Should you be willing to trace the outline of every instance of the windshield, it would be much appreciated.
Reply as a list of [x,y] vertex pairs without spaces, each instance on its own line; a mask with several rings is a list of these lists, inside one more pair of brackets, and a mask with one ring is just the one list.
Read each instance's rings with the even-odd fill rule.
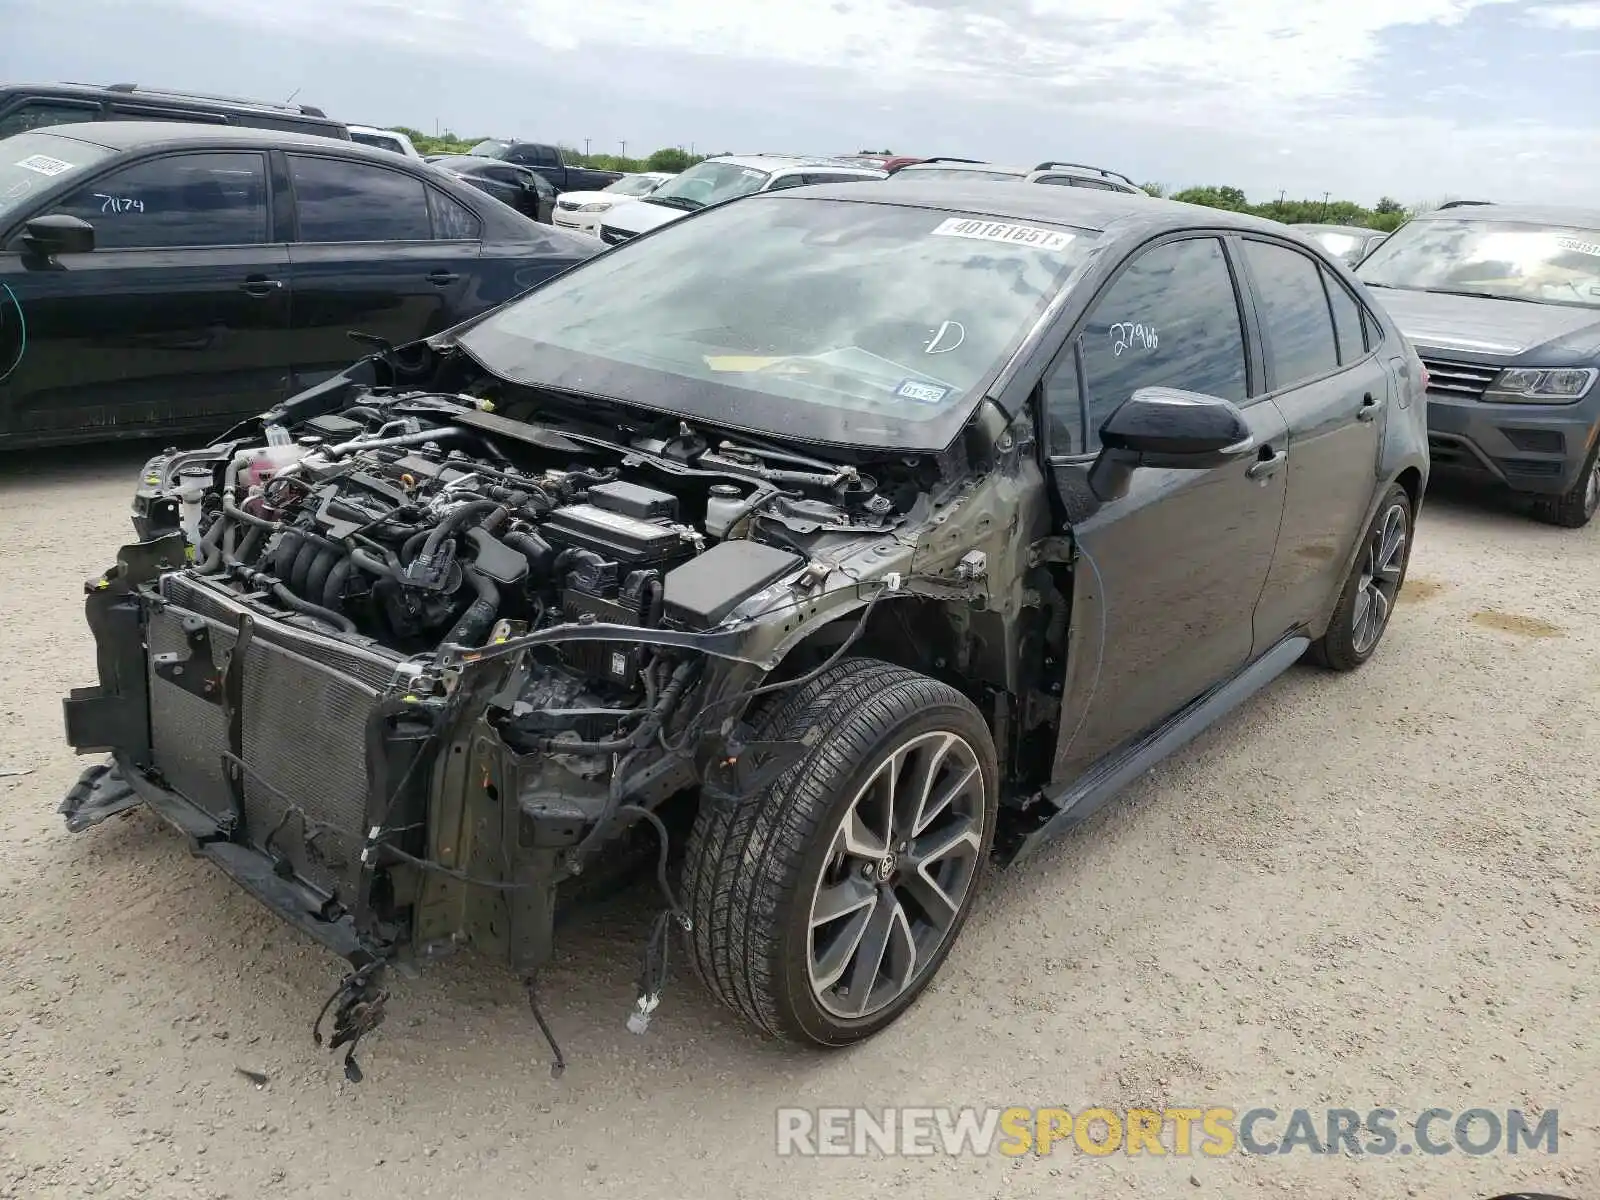
[[501,158],[510,149],[511,143],[505,140],[489,139],[474,145],[468,152],[470,156]]
[[768,172],[727,162],[705,161],[679,174],[648,196],[652,202],[667,202],[669,206],[690,209],[699,209],[758,191],[770,176]]
[[948,446],[1000,368],[1090,252],[1098,233],[893,205],[779,197],[782,193],[682,220],[588,261],[484,319],[461,336],[460,345],[490,371],[515,382],[618,399],[638,406],[772,436],[854,446],[934,450]]
[[647,176],[626,176],[603,189],[604,192],[626,196],[641,196],[650,192],[659,185],[661,181]]
[[1010,181],[1025,179],[1024,173],[995,170],[981,170],[954,168],[932,168],[908,167],[894,173],[890,178],[901,178],[951,180]]
[[1538,223],[1461,219],[1415,219],[1381,243],[1361,265],[1357,274],[1370,285],[1414,290],[1458,292],[1518,300],[1600,307],[1600,229]]
[[7,214],[24,204],[31,195],[45,190],[69,175],[81,173],[83,169],[112,155],[112,150],[48,132],[35,131],[15,135],[0,141],[0,216]]

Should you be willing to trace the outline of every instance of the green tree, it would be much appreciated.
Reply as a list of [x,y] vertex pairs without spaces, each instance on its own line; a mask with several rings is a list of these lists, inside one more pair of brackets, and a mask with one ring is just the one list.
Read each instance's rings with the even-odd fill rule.
[[1150,195],[1158,198],[1166,196],[1166,185],[1159,182],[1148,182],[1140,185],[1141,189]]
[[698,157],[692,156],[680,147],[665,147],[655,151],[649,155],[644,164],[646,170],[658,172],[681,172],[700,161]]
[[1176,201],[1233,211],[1246,211],[1249,206],[1245,195],[1242,190],[1229,186],[1209,185],[1185,189],[1173,194],[1171,198]]
[[1405,207],[1392,197],[1384,196],[1378,201],[1373,210],[1375,214],[1385,216],[1405,213]]

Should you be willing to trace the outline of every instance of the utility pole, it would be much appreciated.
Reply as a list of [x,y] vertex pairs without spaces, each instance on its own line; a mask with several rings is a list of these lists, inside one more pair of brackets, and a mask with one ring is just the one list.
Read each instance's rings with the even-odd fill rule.
[[621,152],[620,157],[626,159],[626,140],[624,139],[620,140]]
[[1276,210],[1281,214],[1286,195],[1286,189],[1280,189],[1280,194],[1277,201],[1277,206]]
[[588,136],[583,139],[585,144],[584,153],[586,158],[589,157],[591,140]]
[[1321,212],[1321,217],[1326,217],[1329,198],[1331,196],[1331,192],[1325,191]]

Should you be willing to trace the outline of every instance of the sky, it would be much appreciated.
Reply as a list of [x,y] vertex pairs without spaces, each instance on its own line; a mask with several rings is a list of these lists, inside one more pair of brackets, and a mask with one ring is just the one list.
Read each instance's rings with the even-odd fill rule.
[[1600,0],[855,0],[227,0],[1,0],[0,80],[129,82],[315,104],[349,122],[544,140],[638,155],[669,144],[698,150],[945,154],[1027,165],[1049,158],[1094,163],[1170,187],[1232,184],[1259,201],[1278,196],[1433,202],[1449,197],[1600,204]]

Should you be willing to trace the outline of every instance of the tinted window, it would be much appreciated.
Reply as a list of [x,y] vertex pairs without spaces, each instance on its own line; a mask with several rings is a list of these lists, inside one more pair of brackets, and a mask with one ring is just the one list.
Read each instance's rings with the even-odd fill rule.
[[111,249],[264,244],[268,239],[268,217],[263,156],[251,153],[199,153],[166,156],[124,168],[85,185],[51,210],[79,217],[95,225],[97,247]]
[[80,106],[40,100],[27,103],[0,119],[0,139],[28,130],[70,123],[99,120],[99,106]]
[[537,146],[536,151],[536,156],[534,160],[539,165],[553,167],[558,167],[562,165],[562,160],[554,147],[548,146]]
[[1285,247],[1247,239],[1243,244],[1258,293],[1260,314],[1273,388],[1278,389],[1331,372],[1339,362],[1329,303],[1321,281],[1322,269],[1311,257]]
[[767,190],[778,190],[802,186],[807,183],[806,177],[800,174],[776,175],[768,185]]
[[1089,451],[1099,447],[1098,430],[1110,413],[1140,388],[1156,386],[1180,388],[1241,402],[1247,394],[1247,371],[1242,326],[1230,271],[1220,242],[1212,237],[1171,242],[1144,252],[1125,269],[1094,304],[1081,333]]
[[1343,284],[1324,271],[1323,280],[1332,307],[1341,365],[1351,363],[1364,355],[1366,349],[1360,305]]
[[430,240],[432,232],[425,186],[418,178],[367,164],[328,158],[289,155],[290,170],[295,189],[301,242],[352,242]]
[[182,109],[159,108],[113,103],[108,119],[115,121],[175,121],[219,125],[228,124],[221,114]]
[[475,215],[459,202],[439,191],[429,187],[427,196],[432,222],[433,235],[436,240],[477,240],[481,233],[481,223]]

